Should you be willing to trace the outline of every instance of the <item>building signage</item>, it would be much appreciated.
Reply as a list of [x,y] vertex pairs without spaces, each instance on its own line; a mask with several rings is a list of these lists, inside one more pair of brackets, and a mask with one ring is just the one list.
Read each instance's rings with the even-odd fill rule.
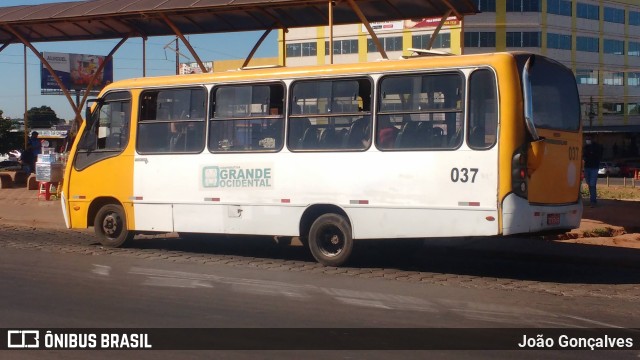
[[[431,18],[416,19],[404,20],[404,27],[408,29],[415,28],[436,28],[441,21],[441,17],[435,17]],[[460,20],[454,16],[450,16],[444,22],[443,26],[456,26],[460,25]]]
[[[198,74],[203,72],[197,62],[192,62],[190,63],[180,63],[179,72],[180,75],[191,74]],[[207,72],[212,72],[213,66],[213,62],[203,62],[204,67],[206,68]]]
[[[387,22],[371,22],[370,25],[374,32],[397,31],[403,30],[403,21],[389,21]],[[366,33],[368,31],[364,25],[363,23],[362,27],[362,31]]]

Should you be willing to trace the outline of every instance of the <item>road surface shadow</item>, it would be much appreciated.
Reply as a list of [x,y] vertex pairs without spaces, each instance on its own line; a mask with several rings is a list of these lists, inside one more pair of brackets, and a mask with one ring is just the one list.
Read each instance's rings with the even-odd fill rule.
[[[365,269],[396,269],[400,271],[413,271],[546,282],[600,284],[640,284],[640,249],[636,249],[556,242],[534,237],[468,237],[464,238],[397,240],[374,240],[357,242],[351,260],[346,267]],[[306,247],[277,244],[272,237],[211,235],[203,236],[184,235],[179,237],[141,239],[134,241],[133,247],[141,249],[157,249],[180,252],[222,255],[265,260],[271,260],[275,263],[285,261],[289,264],[299,262],[301,267],[316,263]]]

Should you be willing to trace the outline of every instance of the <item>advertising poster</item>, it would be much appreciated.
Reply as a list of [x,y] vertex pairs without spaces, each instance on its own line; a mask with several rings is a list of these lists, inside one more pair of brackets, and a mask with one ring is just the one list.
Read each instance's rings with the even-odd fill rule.
[[[44,52],[42,54],[66,87],[71,90],[86,90],[91,80],[98,69],[105,60],[105,56],[79,54]],[[105,66],[103,70],[98,76],[92,87],[91,91],[99,91],[105,86],[113,81],[113,64],[110,60]],[[48,90],[60,90],[60,87],[52,76],[43,64],[41,68],[41,88]]]

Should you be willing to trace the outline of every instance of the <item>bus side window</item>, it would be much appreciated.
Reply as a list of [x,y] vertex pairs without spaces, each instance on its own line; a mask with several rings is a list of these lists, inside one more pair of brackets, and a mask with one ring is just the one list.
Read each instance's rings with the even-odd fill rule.
[[492,147],[497,140],[498,108],[495,76],[491,71],[483,69],[472,73],[469,80],[469,112],[467,141],[469,146],[473,149],[487,149]]
[[215,152],[240,152],[279,151],[282,147],[284,132],[284,117],[282,111],[284,107],[284,86],[279,83],[269,83],[265,84],[245,85],[225,85],[214,88],[211,95],[211,114],[209,130],[209,150]]
[[201,151],[204,145],[205,109],[206,90],[202,87],[196,88],[165,89],[146,91],[141,95],[140,121],[138,127],[138,139],[137,150],[141,153],[192,153]]
[[377,149],[384,150],[408,149],[415,150],[453,150],[460,144],[455,136],[462,125],[461,119],[463,114],[462,101],[463,76],[456,72],[431,72],[424,74],[393,75],[382,78],[379,87],[380,91],[376,131]]
[[371,112],[372,84],[369,78],[341,79],[298,81],[293,84],[291,93],[292,99],[289,117],[288,147],[292,150],[316,150],[329,151],[366,150],[371,142]]

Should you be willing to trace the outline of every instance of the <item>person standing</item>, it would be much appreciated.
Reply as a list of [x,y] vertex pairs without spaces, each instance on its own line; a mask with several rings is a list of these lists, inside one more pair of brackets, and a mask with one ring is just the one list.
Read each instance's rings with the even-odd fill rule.
[[37,161],[38,154],[39,155],[42,151],[42,145],[39,138],[38,139],[39,134],[36,130],[31,133],[31,136],[28,141],[31,146],[32,152]]
[[597,205],[597,192],[596,188],[598,179],[598,171],[602,152],[600,146],[588,136],[585,141],[585,145],[583,149],[584,171],[584,177],[589,189],[590,204],[591,208]]
[[33,149],[30,143],[28,143],[26,149],[22,152],[20,156],[19,161],[22,166],[22,170],[28,175],[35,172],[35,163],[36,159],[33,153]]

